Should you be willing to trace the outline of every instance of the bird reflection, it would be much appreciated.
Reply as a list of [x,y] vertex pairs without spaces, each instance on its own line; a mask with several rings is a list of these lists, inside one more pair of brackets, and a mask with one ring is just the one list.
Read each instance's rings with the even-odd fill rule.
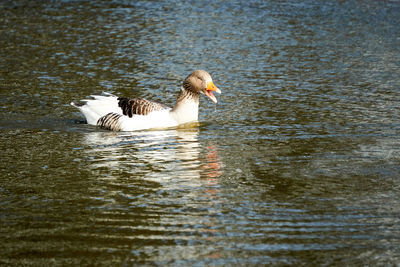
[[168,187],[170,189],[184,185],[189,186],[200,186],[204,183],[204,179],[198,179],[204,177],[208,178],[207,184],[212,185],[217,183],[216,178],[222,175],[222,166],[218,152],[218,146],[214,144],[202,146],[198,139],[199,130],[197,129],[180,129],[160,131],[126,132],[104,132],[102,131],[86,133],[84,142],[87,147],[86,152],[90,161],[90,169],[95,172],[98,171],[102,173],[108,172],[107,177],[111,177],[115,174],[123,172],[130,175],[158,183]]
[[[223,173],[222,165],[216,144],[205,144],[199,141],[199,131],[195,129],[178,129],[174,130],[137,132],[94,132],[86,134],[85,141],[89,167],[99,181],[93,183],[92,196],[100,205],[94,208],[101,212],[101,216],[96,216],[103,225],[105,219],[114,229],[120,229],[123,234],[123,238],[144,239],[155,244],[169,240],[204,242],[214,243],[216,238],[221,235],[220,231],[217,227],[223,200],[219,187],[219,178]],[[218,253],[210,252],[208,258],[217,258],[221,257]],[[196,251],[187,250],[186,255],[193,253],[192,257],[196,257]],[[127,237],[127,229],[132,229],[131,236]],[[146,253],[146,247],[137,250]]]
[[222,165],[219,159],[218,149],[218,145],[209,145],[208,147],[207,145],[206,163],[204,167],[204,169],[208,170],[207,175],[210,178],[216,178],[222,175],[222,173],[221,169]]

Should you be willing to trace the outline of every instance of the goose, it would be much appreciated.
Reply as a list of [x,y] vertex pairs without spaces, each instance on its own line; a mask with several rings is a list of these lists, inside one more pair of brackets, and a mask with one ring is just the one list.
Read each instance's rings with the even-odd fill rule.
[[96,125],[103,129],[114,131],[132,131],[159,128],[164,128],[175,127],[184,124],[198,121],[198,113],[200,94],[203,94],[217,105],[217,100],[213,93],[214,92],[221,94],[221,90],[215,86],[210,74],[203,70],[195,70],[185,78],[175,104],[172,108],[164,104],[155,101],[138,98],[134,98],[118,97],[109,93],[104,93],[101,95],[92,95],[90,99],[81,100],[81,105],[71,102],[71,105],[79,109],[81,113],[85,116],[87,123],[91,125]]

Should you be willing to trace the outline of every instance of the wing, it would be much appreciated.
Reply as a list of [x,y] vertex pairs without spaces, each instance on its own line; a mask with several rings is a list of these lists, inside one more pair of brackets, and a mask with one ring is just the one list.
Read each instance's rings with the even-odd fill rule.
[[120,119],[123,115],[111,112],[111,113],[106,114],[106,115],[99,118],[96,125],[103,129],[115,131],[119,131],[122,130],[121,125],[121,121]]
[[124,115],[131,117],[136,114],[137,115],[146,115],[154,111],[157,111],[169,108],[168,106],[158,102],[143,99],[135,98],[125,98],[119,97],[118,100],[118,105],[122,110]]

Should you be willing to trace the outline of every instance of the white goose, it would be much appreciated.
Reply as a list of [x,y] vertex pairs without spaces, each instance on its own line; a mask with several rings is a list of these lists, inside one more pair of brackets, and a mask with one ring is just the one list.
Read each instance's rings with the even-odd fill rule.
[[217,100],[213,92],[221,93],[221,91],[215,86],[209,73],[203,70],[196,70],[186,77],[184,81],[176,102],[175,106],[172,108],[158,102],[136,98],[125,98],[119,97],[106,93],[102,95],[92,95],[93,99],[80,100],[85,104],[79,106],[73,102],[70,104],[78,108],[85,117],[88,124],[96,125],[104,129],[115,131],[131,131],[158,128],[164,128],[173,127],[198,120],[198,112],[200,92],[208,97],[216,104]]

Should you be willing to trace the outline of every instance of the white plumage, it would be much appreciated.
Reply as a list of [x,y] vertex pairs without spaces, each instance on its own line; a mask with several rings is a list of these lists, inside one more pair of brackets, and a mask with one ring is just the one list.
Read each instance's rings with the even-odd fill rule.
[[171,108],[163,104],[153,101],[135,98],[124,98],[118,97],[109,93],[104,93],[101,95],[91,95],[91,99],[82,100],[83,105],[78,105],[73,102],[70,104],[77,108],[85,117],[88,124],[100,126],[102,128],[117,131],[131,131],[156,128],[164,128],[173,127],[198,120],[198,110],[200,93],[204,94],[210,98],[214,103],[218,103],[212,92],[222,93],[214,84],[209,74],[202,70],[197,70],[188,76],[184,81],[175,106]]
[[103,95],[91,95],[92,99],[86,99],[80,100],[86,104],[79,106],[73,102],[70,104],[78,108],[85,117],[88,124],[96,125],[98,120],[103,116],[109,113],[113,113],[122,114],[122,110],[118,105],[118,97],[108,93],[104,92],[103,91]]

